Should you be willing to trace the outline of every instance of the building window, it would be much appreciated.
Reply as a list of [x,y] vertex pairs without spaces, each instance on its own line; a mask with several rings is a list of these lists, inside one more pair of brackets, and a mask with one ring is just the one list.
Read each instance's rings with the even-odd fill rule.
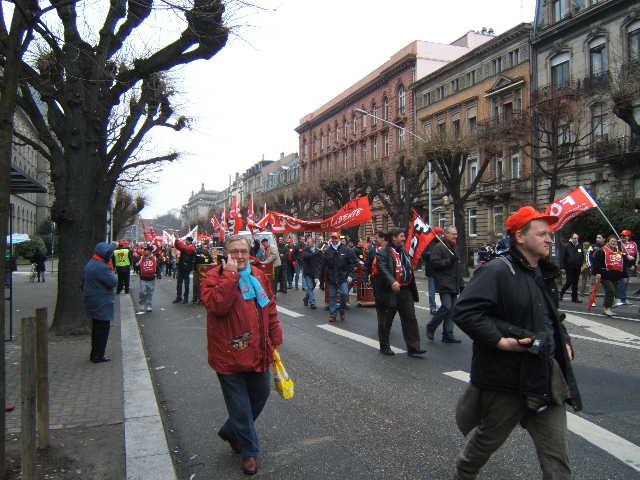
[[432,130],[432,126],[431,121],[428,121],[423,124],[423,131],[426,138],[429,139],[431,138]]
[[398,113],[402,115],[403,114],[405,113],[406,103],[406,93],[403,85],[399,85],[401,86],[398,89]]
[[510,67],[514,67],[518,65],[520,62],[520,53],[519,48],[509,52],[509,63]]
[[504,161],[502,157],[496,157],[495,160],[495,177],[497,181],[502,181],[504,174]]
[[365,129],[367,128],[368,119],[368,115],[362,115],[362,128]]
[[469,162],[469,184],[473,183],[473,182],[476,178],[478,174],[478,160],[474,159]]
[[343,131],[343,138],[346,140],[348,136],[349,122],[345,118],[344,122]]
[[354,116],[352,120],[353,135],[356,135],[357,133],[357,127],[358,117],[356,116]]
[[493,224],[495,233],[499,233],[503,231],[504,227],[504,206],[493,206]]
[[477,236],[478,234],[477,223],[477,210],[475,209],[469,209],[468,212],[468,232],[469,236]]
[[383,135],[383,155],[386,157],[390,156],[389,155],[389,136],[388,132],[385,132]]
[[570,133],[570,125],[567,119],[565,118],[559,120],[559,123],[557,127],[557,146],[563,146],[569,143],[571,134]]
[[405,128],[399,128],[398,131],[397,136],[398,134],[398,147],[399,149],[403,149],[405,146]]
[[600,103],[596,103],[591,108],[591,121],[592,141],[606,140],[608,137],[608,123],[607,116],[604,104]]
[[514,179],[519,179],[521,176],[521,160],[520,155],[521,154],[517,153],[511,156],[511,178]]
[[372,138],[372,157],[374,160],[378,159],[378,145],[377,141],[378,137],[377,135]]
[[570,70],[569,53],[566,54],[562,54],[555,57],[551,60],[551,82],[553,86],[557,87],[561,87],[569,85],[570,75]]
[[366,141],[362,143],[362,161],[365,166],[368,160],[368,150],[367,143]]
[[444,86],[440,86],[435,89],[436,94],[436,101],[442,100],[444,97]]
[[373,117],[372,122],[373,125],[377,125],[378,121],[379,112],[378,111],[378,106],[374,103],[372,107],[372,113]]
[[355,168],[357,164],[357,152],[356,145],[352,145],[351,148],[351,152],[352,164],[353,168]]
[[455,79],[451,81],[451,93],[454,93],[458,91],[459,89],[459,79]]
[[629,61],[640,61],[640,20],[639,20],[632,23],[627,29],[627,34],[629,57]]
[[325,140],[325,136],[323,132],[321,135],[321,149],[324,149],[326,145]]
[[383,100],[383,117],[385,120],[389,120],[389,102],[387,97],[385,96]]
[[590,62],[590,77],[596,77],[601,75],[607,71],[606,60],[606,44],[604,38],[600,38],[593,41],[589,44]]
[[429,106],[431,103],[431,92],[427,92],[423,93],[423,106]]
[[502,72],[502,57],[498,57],[492,60],[491,69],[492,75],[494,75],[498,74]]
[[466,86],[469,87],[475,85],[476,81],[476,71],[474,70],[467,73],[466,74]]
[[452,123],[452,134],[455,139],[459,139],[460,137],[461,132],[460,131],[460,121],[458,120],[454,120]]
[[477,125],[477,121],[475,116],[473,117],[469,117],[468,120],[468,130],[470,135],[474,135],[476,133]]
[[444,136],[446,133],[446,126],[444,122],[437,124],[437,132],[439,136]]
[[568,13],[568,0],[553,0],[553,6],[554,22],[558,22],[566,17]]

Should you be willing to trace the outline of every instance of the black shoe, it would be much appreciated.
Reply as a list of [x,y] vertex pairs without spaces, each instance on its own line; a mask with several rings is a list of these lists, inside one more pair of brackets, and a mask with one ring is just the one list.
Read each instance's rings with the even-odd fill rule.
[[111,361],[111,358],[107,356],[102,356],[104,357],[95,358],[91,359],[91,362],[96,363],[102,363]]
[[303,298],[303,304],[304,306],[308,306],[308,300],[307,298]]
[[188,299],[184,299],[182,302],[183,304],[187,304],[189,303]]
[[172,303],[174,304],[181,303],[181,299],[180,298],[176,298]]
[[313,305],[310,305],[310,308],[314,310],[316,309],[316,305],[315,304],[311,304]]
[[445,343],[453,344],[457,344],[461,343],[461,340],[454,337],[443,337],[442,342]]
[[577,299],[573,300],[572,299],[572,303],[583,303],[581,300]]
[[426,334],[427,338],[431,341],[435,340],[434,339],[435,330],[428,325],[427,324],[426,330]]
[[194,300],[193,299],[192,304],[198,304],[201,302],[198,300]]
[[380,353],[384,355],[390,356],[394,356],[395,354],[391,349],[389,346],[380,348]]
[[420,349],[412,349],[408,351],[408,355],[409,357],[418,358],[424,358],[422,357],[426,352],[426,350]]

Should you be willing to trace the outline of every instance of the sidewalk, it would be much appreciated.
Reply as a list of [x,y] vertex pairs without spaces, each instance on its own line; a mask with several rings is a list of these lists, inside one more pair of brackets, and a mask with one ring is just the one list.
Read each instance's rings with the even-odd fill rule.
[[[49,341],[50,422],[50,448],[37,456],[38,478],[57,479],[124,479],[124,445],[122,355],[119,322],[118,316],[112,325],[107,352],[114,360],[104,364],[94,364],[88,361],[90,346],[90,336],[58,337],[50,334]],[[6,354],[7,402],[15,406],[15,410],[6,413],[7,427],[7,453],[10,478],[19,478],[20,426],[20,318],[27,316],[33,316],[36,308],[44,307],[48,308],[50,324],[53,318],[57,285],[56,274],[48,274],[46,283],[30,283],[27,275],[16,272],[14,276],[14,341],[5,343]]]

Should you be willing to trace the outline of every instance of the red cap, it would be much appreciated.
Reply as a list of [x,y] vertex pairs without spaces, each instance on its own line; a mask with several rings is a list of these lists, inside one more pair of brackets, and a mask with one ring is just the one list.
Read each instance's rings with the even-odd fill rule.
[[433,230],[435,234],[440,234],[444,233],[444,229],[440,227],[434,227]]
[[626,229],[621,232],[622,237],[623,236],[627,236],[631,237],[632,236],[632,232],[630,230]]
[[558,220],[557,216],[546,215],[546,214],[538,211],[532,206],[527,205],[522,207],[515,213],[508,217],[505,224],[508,232],[513,233],[525,227],[530,222],[534,220],[541,220],[545,221],[550,225],[555,224]]

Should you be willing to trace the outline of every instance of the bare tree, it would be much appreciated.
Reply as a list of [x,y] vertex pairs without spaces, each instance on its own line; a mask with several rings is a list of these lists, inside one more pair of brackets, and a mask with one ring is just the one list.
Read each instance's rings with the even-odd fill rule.
[[126,228],[134,224],[138,215],[145,207],[145,198],[139,194],[135,196],[123,187],[117,187],[115,192],[113,212],[112,217],[113,227],[113,231],[118,239]]
[[[137,31],[152,14],[153,0],[115,0],[111,2],[98,32],[89,32],[74,3],[62,0],[50,2],[56,17],[38,27],[41,51],[34,62],[20,61],[21,84],[18,102],[38,132],[37,140],[19,137],[49,160],[56,197],[52,215],[59,227],[60,242],[59,286],[53,330],[60,334],[87,332],[82,302],[77,292],[83,264],[90,255],[94,244],[105,237],[106,216],[114,189],[122,175],[160,162],[176,160],[177,154],[173,152],[137,159],[135,155],[147,134],[154,128],[163,127],[178,131],[187,126],[187,119],[176,114],[171,99],[174,93],[164,72],[199,59],[210,59],[225,45],[229,34],[225,21],[225,3],[221,0],[183,0],[180,4],[165,2],[163,8],[169,8],[186,22],[178,38],[155,51],[133,52]],[[114,121],[115,114],[124,110],[124,119]]]

